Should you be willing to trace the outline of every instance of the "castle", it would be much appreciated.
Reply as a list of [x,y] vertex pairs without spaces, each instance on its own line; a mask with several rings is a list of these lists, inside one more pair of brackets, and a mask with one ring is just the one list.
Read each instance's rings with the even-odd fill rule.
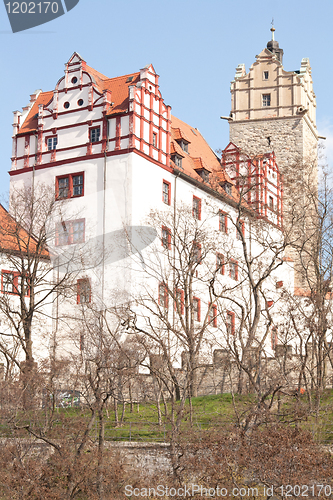
[[[178,332],[187,322],[195,333],[206,327],[209,333],[203,347],[203,359],[216,357],[229,337],[234,335],[240,323],[240,311],[236,303],[254,291],[248,285],[249,265],[244,255],[245,248],[249,248],[257,280],[264,265],[271,266],[272,270],[261,289],[260,328],[264,331],[274,310],[278,319],[282,315],[281,292],[294,293],[294,268],[291,259],[283,254],[283,184],[281,171],[286,178],[288,165],[303,162],[310,156],[315,162],[318,137],[315,120],[316,105],[309,61],[303,58],[300,71],[286,72],[282,65],[283,52],[273,37],[246,74],[244,65],[239,65],[231,85],[230,142],[219,159],[197,129],[172,116],[170,106],[165,104],[159,86],[159,78],[151,64],[131,74],[109,79],[91,67],[75,52],[65,65],[65,72],[51,92],[36,91],[23,111],[14,113],[12,166],[10,172],[11,194],[25,187],[47,185],[53,192],[62,216],[50,217],[53,232],[48,241],[52,262],[68,251],[79,255],[80,267],[75,267],[75,299],[61,307],[53,305],[53,322],[48,349],[59,346],[65,333],[59,325],[59,318],[65,316],[77,349],[83,349],[82,335],[75,336],[75,323],[85,306],[93,304],[100,310],[135,299],[135,311],[142,325],[153,317],[165,323],[169,331]],[[187,243],[189,270],[185,277],[174,277],[177,272],[176,226],[179,234],[189,222],[194,235]],[[279,341],[276,331],[272,327],[270,335],[265,337],[266,352],[272,356]],[[175,336],[175,362],[178,367],[184,362],[183,352],[188,349]],[[250,297],[243,305],[251,317],[254,313]],[[217,285],[213,297],[209,285],[212,275]],[[272,242],[282,248],[272,254]],[[9,271],[3,268],[2,277]],[[69,321],[69,311],[74,311]]]

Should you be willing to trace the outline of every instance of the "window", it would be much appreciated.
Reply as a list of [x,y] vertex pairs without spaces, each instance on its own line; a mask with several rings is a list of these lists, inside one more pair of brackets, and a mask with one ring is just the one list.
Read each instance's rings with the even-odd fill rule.
[[168,307],[168,292],[167,287],[165,283],[161,283],[159,286],[159,305],[165,309],[169,308]]
[[267,107],[271,106],[271,95],[269,94],[263,94],[262,97],[262,103],[263,107]]
[[58,200],[63,199],[75,197],[79,197],[84,195],[84,172],[80,173],[70,174],[66,176],[56,177],[56,196]]
[[245,236],[245,226],[244,221],[239,220],[237,224],[236,222],[236,237],[238,240],[242,240],[242,236],[241,235]]
[[18,293],[17,285],[18,273],[11,272],[7,271],[2,271],[2,292],[5,293]]
[[174,162],[177,167],[182,168],[182,157],[176,154],[171,156],[171,160]]
[[49,137],[46,139],[47,143],[47,147],[48,151],[51,151],[56,149],[57,143],[57,136],[53,136],[55,137]]
[[232,194],[232,186],[229,182],[225,182],[221,184],[222,187],[227,194],[231,196]]
[[225,233],[227,233],[227,214],[224,212],[220,210],[219,213],[219,230]]
[[268,71],[264,71],[263,74],[263,78],[264,80],[268,80],[269,78],[269,72]]
[[156,149],[157,145],[157,133],[154,133],[153,131],[153,139],[152,144],[153,142],[153,147],[155,147]]
[[77,303],[79,304],[83,304],[90,303],[91,301],[91,287],[90,280],[87,278],[82,278],[84,279],[79,279],[77,282]]
[[235,313],[230,311],[227,311],[226,316],[226,326],[227,334],[230,335],[234,335],[235,333]]
[[175,310],[178,311],[182,316],[184,313],[184,291],[180,289],[176,289],[175,294]]
[[221,274],[223,275],[225,274],[225,270],[224,257],[222,254],[218,253],[217,252],[216,259],[216,271]]
[[171,186],[170,182],[163,180],[162,195],[162,199],[165,204],[170,205],[171,201]]
[[56,246],[60,246],[81,243],[83,243],[85,239],[85,219],[78,219],[80,220],[68,221],[63,221],[56,226],[56,235],[55,242]]
[[182,140],[179,143],[179,144],[184,152],[188,153],[188,144],[190,144],[186,141]]
[[208,318],[209,322],[212,326],[217,327],[217,307],[214,303],[211,307],[209,303],[210,310],[209,308]]
[[272,210],[274,210],[274,201],[272,196],[269,196],[269,208]]
[[3,270],[1,274],[1,288],[3,293],[14,294],[18,294],[22,291],[22,287],[24,287],[24,294],[29,297],[30,293],[29,279],[22,279],[20,273],[15,271],[9,271]]
[[195,219],[200,220],[201,220],[201,199],[195,196],[193,196],[192,214]]
[[170,249],[171,247],[171,232],[169,228],[162,226],[162,246],[166,249]]
[[275,349],[278,343],[277,327],[272,327],[271,332],[271,343],[272,349]]
[[231,258],[229,265],[229,273],[231,278],[237,281],[238,281],[238,262],[232,259]]
[[194,320],[196,321],[200,321],[201,310],[200,299],[193,297],[193,302]]
[[193,262],[196,264],[201,264],[201,246],[199,243],[195,242],[193,242],[192,250],[193,254]]
[[96,128],[91,128],[89,129],[90,135],[90,142],[93,143],[98,142],[100,138],[100,127],[94,127]]

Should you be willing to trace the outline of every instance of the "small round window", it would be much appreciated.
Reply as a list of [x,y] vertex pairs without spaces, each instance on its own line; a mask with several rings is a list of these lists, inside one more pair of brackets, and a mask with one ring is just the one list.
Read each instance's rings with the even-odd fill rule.
[[73,84],[77,83],[78,80],[77,77],[73,77],[71,81]]
[[68,101],[64,103],[64,108],[67,109],[70,107],[70,103]]
[[78,106],[82,106],[84,102],[83,99],[79,99],[77,102]]

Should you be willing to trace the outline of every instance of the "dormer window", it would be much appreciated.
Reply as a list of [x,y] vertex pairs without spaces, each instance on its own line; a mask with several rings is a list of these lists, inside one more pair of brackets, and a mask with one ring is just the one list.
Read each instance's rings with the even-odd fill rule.
[[188,153],[188,144],[190,144],[186,141],[182,139],[182,140],[178,142],[178,143],[184,152]]
[[174,162],[177,167],[182,168],[182,157],[176,154],[171,156],[171,160]]
[[202,168],[203,169],[196,169],[197,174],[201,177],[204,182],[208,182],[209,180],[209,173],[206,169]]
[[231,183],[227,182],[224,182],[221,186],[227,194],[231,196],[232,194],[232,187]]

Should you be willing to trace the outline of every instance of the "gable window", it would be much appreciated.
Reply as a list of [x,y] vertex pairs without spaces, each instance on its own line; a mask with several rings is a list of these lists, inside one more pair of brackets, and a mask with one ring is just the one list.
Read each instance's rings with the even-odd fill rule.
[[176,289],[175,294],[175,307],[176,311],[182,315],[184,314],[184,291],[180,289]]
[[46,139],[47,143],[47,147],[48,151],[51,151],[56,149],[57,143],[57,136],[52,136],[54,137],[49,137]]
[[171,247],[171,233],[170,229],[164,226],[162,226],[162,245],[164,248],[169,250]]
[[267,107],[271,106],[271,94],[263,94],[262,97],[262,103],[263,107]]
[[77,304],[81,304],[90,303],[91,301],[91,287],[90,280],[87,278],[82,278],[84,279],[79,279],[77,282]]
[[55,237],[55,242],[56,246],[60,246],[81,243],[83,243],[85,239],[85,219],[78,219],[80,220],[67,221],[63,221],[56,226]]
[[80,173],[70,174],[66,176],[56,177],[56,195],[57,199],[64,199],[83,196],[84,192],[84,172]]
[[225,274],[225,270],[224,257],[222,254],[218,253],[217,252],[216,259],[216,271],[221,274],[223,275]]
[[193,217],[198,220],[201,220],[201,199],[195,196],[193,196],[192,213]]
[[229,273],[231,278],[237,281],[238,281],[238,262],[235,260],[231,259],[229,265]]
[[167,287],[165,283],[160,283],[159,288],[159,305],[165,309],[169,308],[168,307],[168,292]]
[[89,130],[89,134],[90,142],[93,143],[98,142],[100,139],[100,127],[96,127],[94,128],[90,128]]
[[227,233],[227,214],[224,212],[220,210],[219,213],[219,230],[222,232]]
[[230,311],[227,311],[226,316],[226,326],[227,334],[230,335],[234,335],[235,333],[235,313]]
[[200,321],[201,312],[201,308],[200,299],[193,297],[193,304],[194,320],[196,321]]
[[170,182],[163,180],[162,195],[162,200],[165,204],[170,205],[171,201],[171,186]]
[[264,80],[268,80],[269,78],[269,72],[268,71],[264,71],[263,74],[263,78]]
[[157,145],[157,133],[153,132],[153,138],[152,143],[154,148],[155,147],[156,149]]
[[208,317],[209,322],[213,327],[217,327],[217,307],[215,304],[211,305],[209,303],[210,310],[209,308]]
[[245,233],[245,226],[244,221],[239,220],[236,225],[236,237],[238,240],[242,240],[242,234],[244,237]]

